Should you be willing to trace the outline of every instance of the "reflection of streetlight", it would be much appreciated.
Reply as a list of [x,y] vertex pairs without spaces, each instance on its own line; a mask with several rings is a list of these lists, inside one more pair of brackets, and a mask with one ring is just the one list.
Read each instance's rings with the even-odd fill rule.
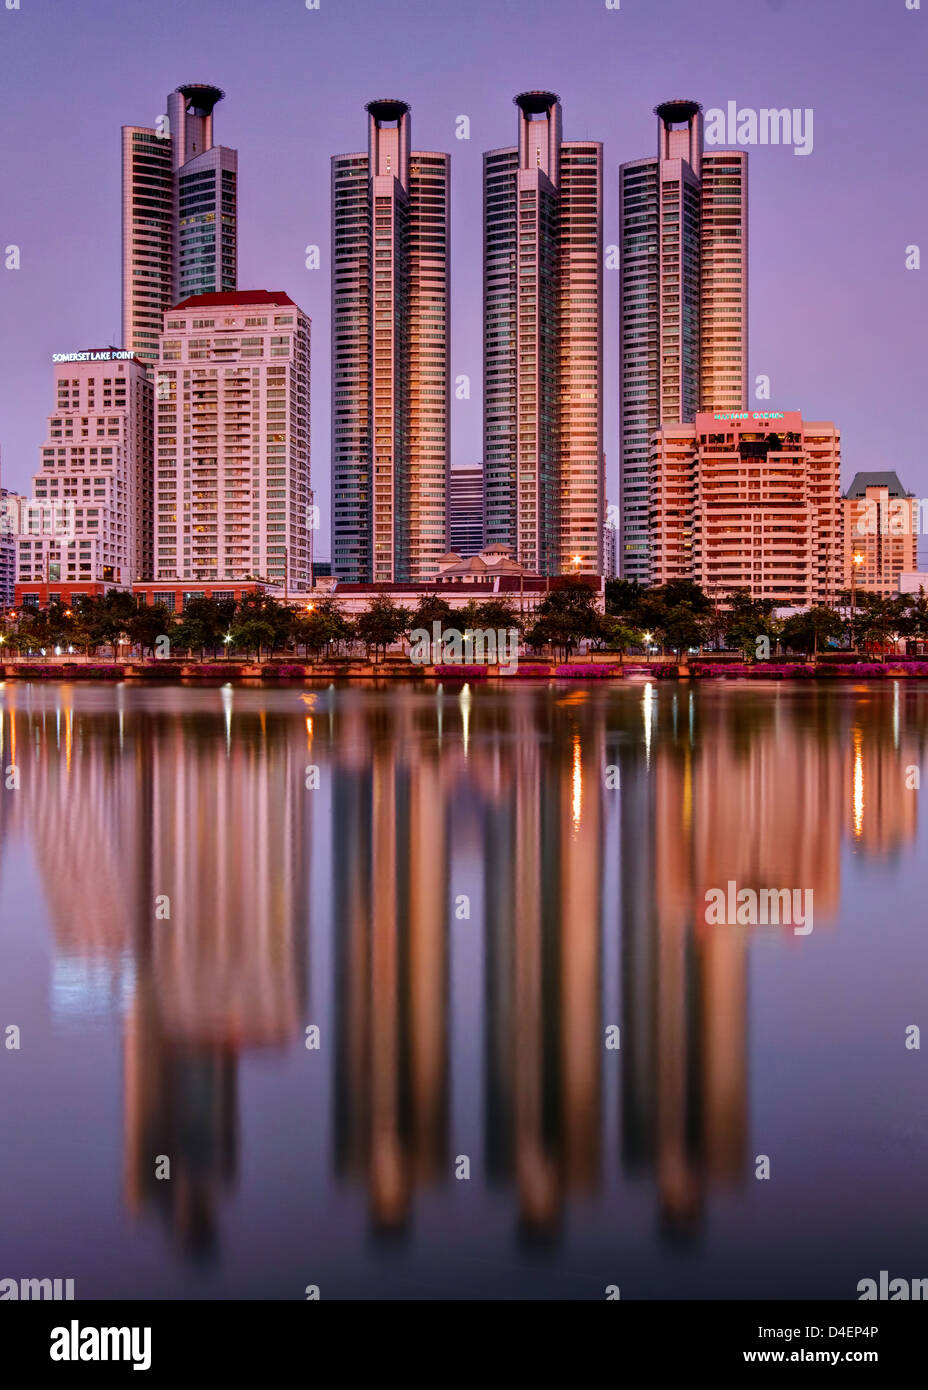
[[[851,621],[853,622],[856,612],[856,578],[857,570],[864,562],[864,556],[858,552],[854,552],[852,558],[851,583]],[[853,639],[853,630],[852,632],[852,641]]]

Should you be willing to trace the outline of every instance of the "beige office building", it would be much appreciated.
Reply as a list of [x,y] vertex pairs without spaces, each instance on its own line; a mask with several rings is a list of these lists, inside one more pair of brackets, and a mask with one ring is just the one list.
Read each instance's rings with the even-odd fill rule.
[[[33,477],[32,497],[20,503],[17,540],[16,584],[75,585],[103,582],[125,586],[151,577],[152,459],[152,389],[143,363],[128,352],[113,347],[54,354],[56,403],[41,450],[41,467]],[[54,589],[62,595],[80,590]]]
[[756,597],[796,606],[833,601],[844,582],[843,524],[840,488],[840,432],[832,422],[806,422],[798,411],[696,413],[694,424],[662,427],[652,435],[649,465],[649,523],[652,539],[648,582],[659,585],[675,578],[691,579],[720,599],[735,589],[746,588]]
[[190,580],[192,593],[197,583],[261,578],[295,593],[310,587],[311,541],[310,444],[310,320],[285,293],[260,290],[195,296],[182,301],[165,315],[156,375],[156,580]]

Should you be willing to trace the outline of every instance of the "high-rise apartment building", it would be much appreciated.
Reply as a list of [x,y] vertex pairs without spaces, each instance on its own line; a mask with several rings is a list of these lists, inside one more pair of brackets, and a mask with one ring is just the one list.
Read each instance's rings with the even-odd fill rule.
[[620,319],[622,527],[620,565],[624,577],[645,582],[649,567],[648,494],[648,453],[652,433],[658,426],[692,422],[697,412],[742,411],[747,405],[747,155],[742,151],[704,152],[702,107],[693,101],[673,101],[657,106],[658,155],[624,164],[620,168],[621,300]]
[[286,293],[261,290],[196,296],[183,300],[165,315],[156,376],[156,433],[155,580],[182,579],[199,582],[261,578],[299,593],[310,584],[310,321]]
[[19,508],[25,499],[0,485],[0,608],[9,609],[13,603],[16,578],[16,535],[19,530]]
[[844,587],[850,588],[853,581],[857,588],[889,598],[899,591],[900,574],[918,570],[918,541],[920,518],[915,497],[906,491],[895,472],[858,472],[844,496]]
[[126,586],[151,577],[152,466],[153,444],[152,388],[144,363],[128,352],[107,348],[55,355],[56,404],[41,451],[41,466],[33,479],[32,499],[20,508],[20,528],[17,537],[17,583],[61,584],[110,583]]
[[528,570],[547,574],[601,570],[604,485],[602,406],[602,144],[594,141],[563,141],[560,103],[555,93],[531,90],[514,98],[518,111],[518,145],[484,154],[484,470],[486,543],[509,545]]
[[483,468],[481,464],[452,467],[450,474],[449,501],[449,546],[451,551],[465,557],[479,554],[484,545],[484,507]]
[[350,583],[433,579],[447,544],[450,359],[449,320],[450,155],[411,149],[411,111],[404,101],[385,99],[368,103],[368,152],[340,155],[332,158],[332,522],[333,574]]
[[147,361],[156,360],[164,312],[182,298],[197,294],[235,290],[237,281],[237,151],[213,144],[213,109],[224,93],[210,84],[186,84],[167,97],[167,111],[155,128],[127,126],[122,128],[122,323],[124,346]]
[[606,503],[606,518],[603,529],[603,564],[602,571],[604,579],[613,579],[618,577],[617,566],[617,529],[611,514],[615,509]]
[[844,564],[839,430],[833,423],[804,421],[800,412],[697,412],[693,424],[663,425],[651,438],[649,497],[650,563],[644,582],[657,585],[679,578],[692,580],[720,600],[737,588],[748,588],[756,599],[772,599],[782,606],[833,602],[843,584]]

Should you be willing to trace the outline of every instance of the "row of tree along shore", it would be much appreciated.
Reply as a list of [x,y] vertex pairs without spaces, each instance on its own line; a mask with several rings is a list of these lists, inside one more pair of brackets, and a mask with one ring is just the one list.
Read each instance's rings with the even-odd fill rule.
[[[834,601],[778,618],[773,601],[755,599],[744,589],[718,600],[689,581],[674,581],[655,589],[616,579],[606,583],[605,612],[599,610],[595,591],[582,582],[567,582],[548,593],[537,608],[524,614],[516,603],[496,597],[455,609],[436,593],[423,596],[415,608],[402,607],[381,594],[363,612],[350,617],[336,596],[285,603],[259,591],[235,602],[192,596],[181,614],[162,606],[139,604],[132,594],[114,590],[100,597],[83,597],[70,608],[54,603],[42,611],[23,609],[6,614],[0,624],[0,661],[34,667],[57,658],[109,658],[113,665],[249,663],[281,666],[302,659],[313,666],[379,666],[384,674],[443,665],[443,641],[465,654],[452,660],[472,664],[473,634],[506,632],[519,656],[519,670],[533,666],[612,667],[648,663],[694,667],[694,675],[723,662],[768,669],[771,664],[890,662],[918,656],[928,645],[928,599],[924,594],[887,598],[865,592],[837,594]],[[417,656],[428,633],[430,658]]]

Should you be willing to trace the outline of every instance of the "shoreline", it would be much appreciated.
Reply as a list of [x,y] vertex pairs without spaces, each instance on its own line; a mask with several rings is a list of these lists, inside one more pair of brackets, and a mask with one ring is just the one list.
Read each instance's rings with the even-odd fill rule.
[[641,683],[651,681],[774,681],[801,682],[928,680],[928,660],[911,659],[872,663],[732,663],[620,662],[608,660],[520,661],[515,671],[495,665],[417,665],[406,660],[389,659],[383,662],[349,659],[314,663],[289,661],[253,662],[136,662],[118,661],[0,662],[0,682],[53,681],[162,684],[186,682],[217,682],[260,681],[270,684],[314,683],[321,680],[450,681],[571,681],[607,683]]

